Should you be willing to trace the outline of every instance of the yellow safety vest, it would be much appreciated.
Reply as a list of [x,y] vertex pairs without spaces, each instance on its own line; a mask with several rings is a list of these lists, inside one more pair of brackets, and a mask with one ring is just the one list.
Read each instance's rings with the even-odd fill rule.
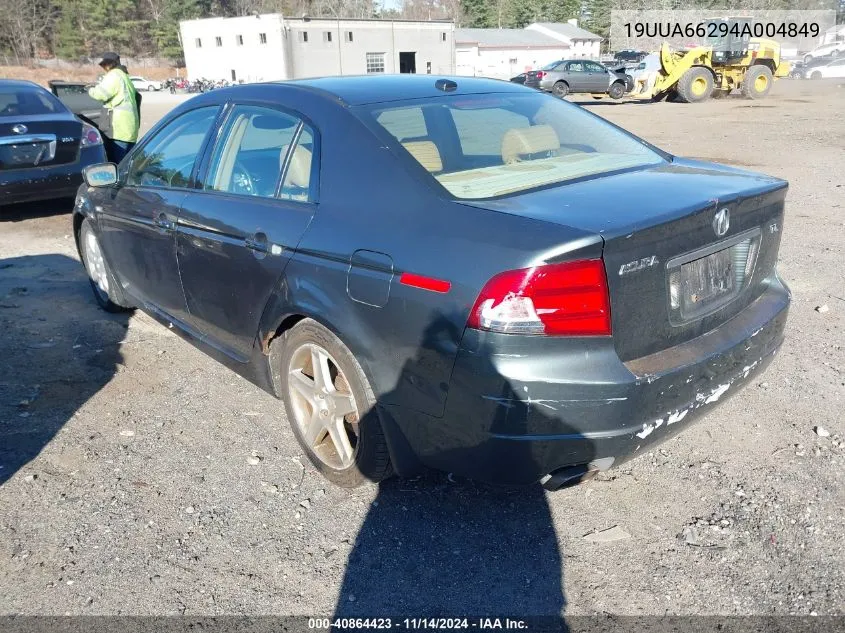
[[89,96],[103,103],[109,111],[111,120],[111,139],[127,142],[137,142],[140,124],[135,89],[126,73],[118,68],[114,68],[107,72],[98,85],[89,90]]

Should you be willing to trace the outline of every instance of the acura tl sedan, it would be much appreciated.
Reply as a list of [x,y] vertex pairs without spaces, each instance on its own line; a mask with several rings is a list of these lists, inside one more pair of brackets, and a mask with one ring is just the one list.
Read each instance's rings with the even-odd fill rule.
[[30,81],[0,80],[0,205],[74,196],[82,181],[82,169],[89,165],[101,163],[106,160],[102,137],[96,127],[79,119],[68,107],[47,90]]
[[776,273],[787,182],[734,168],[671,156],[575,105],[515,84],[485,79],[396,76],[326,78],[239,86],[197,96],[169,113],[120,164],[90,167],[78,193],[73,224],[78,247],[98,303],[107,310],[141,308],[235,371],[282,400],[293,434],[313,464],[331,481],[346,487],[434,468],[494,483],[542,483],[550,490],[579,481],[643,452],[703,416],[759,376],[781,345],[791,295]]

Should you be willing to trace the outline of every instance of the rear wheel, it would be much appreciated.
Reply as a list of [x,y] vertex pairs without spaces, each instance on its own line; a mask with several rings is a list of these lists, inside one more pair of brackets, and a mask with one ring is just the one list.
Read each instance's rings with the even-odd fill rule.
[[569,86],[566,82],[562,81],[557,81],[553,86],[552,91],[555,96],[562,98],[566,96],[569,92]]
[[812,59],[813,59],[812,55],[808,55],[805,55],[804,60],[803,60],[805,64],[809,64]]
[[616,99],[620,99],[624,96],[625,92],[625,84],[622,82],[615,82],[608,88],[608,94],[611,98]]
[[99,240],[88,218],[85,218],[81,225],[78,238],[78,247],[95,299],[101,308],[108,312],[120,312],[132,309],[127,303],[103,255]]
[[773,81],[773,76],[771,71],[767,66],[759,65],[754,65],[748,69],[743,80],[742,87],[742,93],[745,97],[753,99],[760,99],[765,97],[770,91]]
[[683,74],[678,82],[676,91],[681,101],[688,103],[694,103],[704,101],[710,98],[713,91],[714,85],[713,77],[710,71],[703,67],[692,67]]
[[376,408],[376,401],[363,370],[349,349],[330,331],[311,319],[304,319],[273,343],[271,358],[289,422],[297,440],[311,462],[327,479],[342,487],[356,487],[368,481],[378,482],[391,476],[392,470],[386,442]]
[[152,92],[155,90],[154,86],[150,85],[148,85],[146,89],[147,92]]
[[821,79],[822,77],[822,73],[819,71],[815,71],[810,75],[811,79]]

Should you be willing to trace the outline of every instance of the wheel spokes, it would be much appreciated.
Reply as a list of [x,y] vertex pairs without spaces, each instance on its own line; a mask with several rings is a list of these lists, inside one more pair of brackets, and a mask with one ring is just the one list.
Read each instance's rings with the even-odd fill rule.
[[329,366],[329,359],[327,354],[321,349],[315,346],[311,346],[311,356],[312,368],[314,376],[314,382],[317,390],[321,390],[325,393],[330,391],[334,391],[334,387]]
[[320,415],[320,412],[316,409],[315,408],[304,430],[304,435],[307,442],[314,449],[322,440],[326,432],[326,428],[323,420]]
[[352,395],[338,392],[335,392],[328,397],[332,403],[335,417],[339,418],[343,418],[347,415],[358,412]]
[[313,406],[316,398],[317,388],[315,381],[307,376],[299,369],[295,369],[289,373],[289,383],[293,389]]
[[327,429],[332,442],[343,466],[347,465],[352,461],[353,449],[349,440],[342,418],[337,418],[329,424]]

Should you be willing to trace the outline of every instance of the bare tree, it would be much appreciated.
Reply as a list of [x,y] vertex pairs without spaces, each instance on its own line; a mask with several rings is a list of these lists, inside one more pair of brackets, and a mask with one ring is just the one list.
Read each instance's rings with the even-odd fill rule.
[[55,10],[49,0],[1,0],[0,5],[0,32],[15,56],[18,64],[31,62],[36,55],[40,43],[55,19]]

